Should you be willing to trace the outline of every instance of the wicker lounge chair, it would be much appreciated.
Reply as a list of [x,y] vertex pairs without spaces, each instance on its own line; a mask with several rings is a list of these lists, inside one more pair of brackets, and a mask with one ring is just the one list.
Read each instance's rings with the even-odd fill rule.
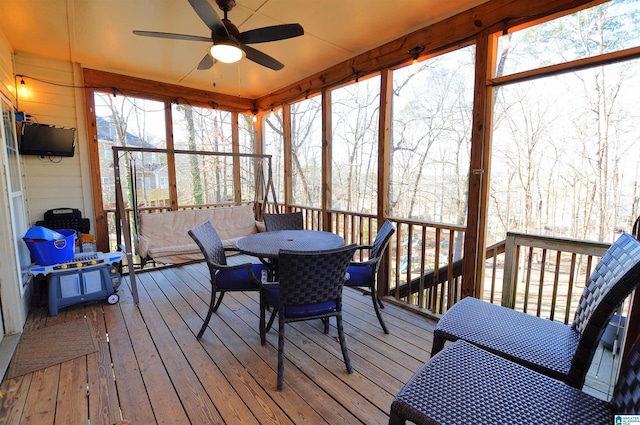
[[380,311],[384,306],[379,298],[376,284],[379,265],[391,237],[395,231],[391,222],[387,220],[383,224],[378,232],[372,245],[360,245],[357,250],[369,250],[369,257],[367,261],[359,262],[351,262],[348,271],[349,277],[343,285],[353,287],[365,287],[370,293],[372,298],[374,309],[380,324],[385,334],[389,333]]
[[572,387],[462,341],[455,342],[433,357],[415,373],[392,402],[389,425],[403,425],[407,420],[419,425],[458,424],[613,424],[616,415],[637,415],[640,411],[640,340],[637,340],[623,365],[610,402],[603,401]]
[[[261,276],[263,270],[268,270],[265,265],[248,263],[231,266],[227,265],[225,251],[236,251],[232,248],[224,248],[221,240],[211,222],[207,222],[187,232],[192,237],[203,253],[210,272],[212,289],[210,303],[207,315],[197,337],[201,337],[206,329],[213,313],[218,309],[226,291],[260,291],[260,281],[257,276]],[[216,302],[216,293],[220,294]]]
[[434,331],[434,339],[431,356],[435,355],[443,348],[445,341],[464,340],[543,374],[562,381],[576,388],[582,388],[585,377],[603,333],[616,309],[640,282],[640,243],[630,235],[624,233],[604,254],[592,274],[580,300],[573,323],[569,325],[533,316],[469,297],[456,304],[441,318]]
[[[344,360],[349,373],[353,372],[348,353],[342,323],[342,295],[343,283],[348,265],[356,249],[356,244],[328,250],[300,252],[281,250],[279,256],[280,282],[272,284],[263,284],[260,306],[260,333],[262,346],[266,344],[266,334],[269,330],[276,314],[279,318],[278,327],[278,368],[277,389],[282,391],[284,380],[284,336],[286,323],[316,319],[322,319],[324,323],[324,333],[328,333],[329,317],[336,316],[338,334]],[[274,310],[268,324],[265,324],[266,306],[273,306]]]
[[267,213],[261,214],[267,231],[292,230],[304,230],[303,216],[302,212],[292,212],[294,213],[272,214]]

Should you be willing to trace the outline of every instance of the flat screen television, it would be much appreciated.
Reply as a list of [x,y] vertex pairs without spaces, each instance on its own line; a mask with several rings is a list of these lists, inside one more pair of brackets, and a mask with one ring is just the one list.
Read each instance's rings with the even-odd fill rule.
[[49,156],[74,157],[75,139],[76,129],[55,126],[30,122],[22,122],[20,136],[19,153],[25,155],[37,155],[42,157]]

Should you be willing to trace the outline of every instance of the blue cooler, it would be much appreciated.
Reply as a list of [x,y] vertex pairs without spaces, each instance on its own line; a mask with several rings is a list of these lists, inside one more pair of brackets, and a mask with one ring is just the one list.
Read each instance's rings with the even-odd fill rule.
[[23,237],[23,239],[30,251],[35,262],[40,265],[50,265],[68,262],[74,258],[76,231],[72,229],[60,229],[55,231],[41,226],[36,226],[30,228]]

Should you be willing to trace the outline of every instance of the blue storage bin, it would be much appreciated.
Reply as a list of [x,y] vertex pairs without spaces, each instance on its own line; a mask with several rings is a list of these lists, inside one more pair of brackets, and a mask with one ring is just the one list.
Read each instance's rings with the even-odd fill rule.
[[23,240],[29,249],[34,260],[37,264],[45,266],[68,262],[74,258],[76,231],[72,229],[60,229],[55,231],[41,226],[36,226],[29,229],[23,237]]

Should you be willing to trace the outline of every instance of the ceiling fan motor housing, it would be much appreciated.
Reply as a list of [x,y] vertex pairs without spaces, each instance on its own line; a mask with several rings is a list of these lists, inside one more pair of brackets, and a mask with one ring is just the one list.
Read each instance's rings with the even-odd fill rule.
[[235,0],[216,0],[216,2],[219,8],[225,12],[228,12],[236,6],[236,4]]

